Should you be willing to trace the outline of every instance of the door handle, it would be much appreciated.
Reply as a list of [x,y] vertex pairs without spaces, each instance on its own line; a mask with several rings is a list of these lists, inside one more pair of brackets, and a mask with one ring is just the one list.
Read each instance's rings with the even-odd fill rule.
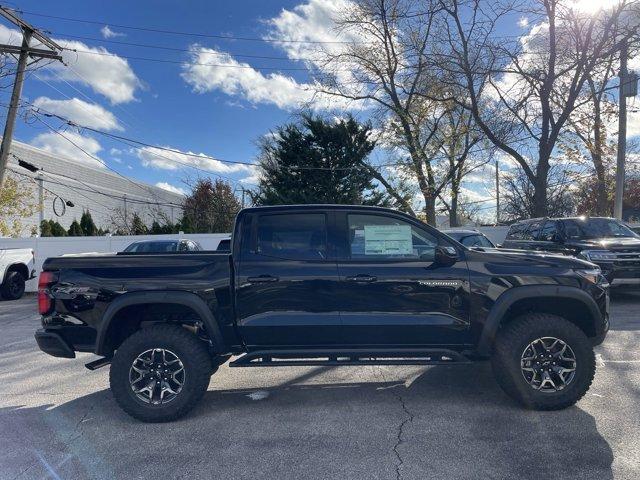
[[346,281],[356,282],[371,283],[377,281],[377,277],[375,276],[361,274],[359,275],[346,277]]
[[275,282],[279,280],[279,278],[274,276],[268,275],[261,275],[259,276],[253,277],[249,277],[248,276],[247,281],[251,283],[260,283]]

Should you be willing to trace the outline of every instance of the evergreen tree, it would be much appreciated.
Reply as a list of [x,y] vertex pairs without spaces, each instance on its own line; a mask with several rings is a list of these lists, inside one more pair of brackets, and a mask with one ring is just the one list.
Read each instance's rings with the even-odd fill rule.
[[40,225],[40,236],[43,237],[52,237],[51,223],[47,220],[43,220]]
[[148,229],[138,214],[134,212],[131,222],[130,233],[132,235],[144,235],[149,233]]
[[74,219],[69,228],[68,233],[69,236],[84,236],[83,231],[80,225],[76,219]]
[[64,228],[59,222],[51,220],[49,220],[50,227],[51,231],[53,237],[63,237],[67,236],[67,232]]
[[370,169],[365,166],[366,159],[375,147],[375,142],[370,139],[371,124],[360,125],[352,116],[335,122],[316,117],[305,115],[299,124],[289,124],[278,128],[274,134],[262,142],[259,162],[262,172],[258,190],[254,196],[254,202],[261,205],[319,203],[380,205],[387,206],[391,203],[387,195],[377,189]]
[[80,222],[80,225],[83,232],[84,236],[94,236],[98,234],[98,230],[90,214],[89,210],[83,211]]

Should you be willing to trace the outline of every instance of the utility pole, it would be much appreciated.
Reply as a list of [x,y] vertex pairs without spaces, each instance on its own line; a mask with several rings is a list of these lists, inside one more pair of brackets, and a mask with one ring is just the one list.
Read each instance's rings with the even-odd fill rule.
[[499,218],[500,210],[500,196],[499,173],[499,163],[497,159],[495,162],[495,174],[496,196],[496,224],[500,224],[500,216]]
[[38,185],[38,196],[39,202],[38,200],[39,208],[39,228],[41,228],[42,223],[44,220],[44,193],[43,178],[42,173],[39,173],[37,177],[36,177]]
[[623,211],[623,200],[625,176],[626,138],[627,132],[627,118],[626,97],[632,97],[637,95],[637,75],[630,75],[627,69],[628,55],[628,40],[624,40],[621,48],[620,57],[619,88],[619,120],[616,175],[616,185],[614,205],[614,217],[621,220]]
[[[17,65],[16,75],[0,148],[0,189],[4,182],[15,122],[19,104],[26,68],[40,60],[46,58],[62,61],[62,57],[58,53],[63,49],[58,44],[40,33],[36,28],[25,22],[7,7],[0,5],[0,14],[23,31],[22,46],[0,44],[0,53],[7,53],[15,55],[19,55]],[[30,48],[29,44],[32,37],[51,50],[44,49]],[[34,59],[31,64],[27,64],[28,58]]]

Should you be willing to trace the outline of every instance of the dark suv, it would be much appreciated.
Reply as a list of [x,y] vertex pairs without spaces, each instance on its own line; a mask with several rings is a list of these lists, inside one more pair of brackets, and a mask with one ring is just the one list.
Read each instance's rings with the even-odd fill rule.
[[640,285],[640,237],[623,223],[615,219],[600,217],[576,217],[558,219],[546,218],[532,219],[516,223],[512,225],[503,244],[504,248],[510,248],[543,251],[575,256],[592,262],[598,265],[611,285],[632,284]]

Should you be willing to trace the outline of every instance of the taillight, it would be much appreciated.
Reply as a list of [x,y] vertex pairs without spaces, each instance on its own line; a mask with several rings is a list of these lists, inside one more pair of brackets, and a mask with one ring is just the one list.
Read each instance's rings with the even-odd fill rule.
[[53,283],[57,281],[57,276],[56,272],[46,271],[40,273],[38,284],[38,310],[41,315],[47,315],[52,309],[53,305],[53,301],[48,292],[48,287]]

